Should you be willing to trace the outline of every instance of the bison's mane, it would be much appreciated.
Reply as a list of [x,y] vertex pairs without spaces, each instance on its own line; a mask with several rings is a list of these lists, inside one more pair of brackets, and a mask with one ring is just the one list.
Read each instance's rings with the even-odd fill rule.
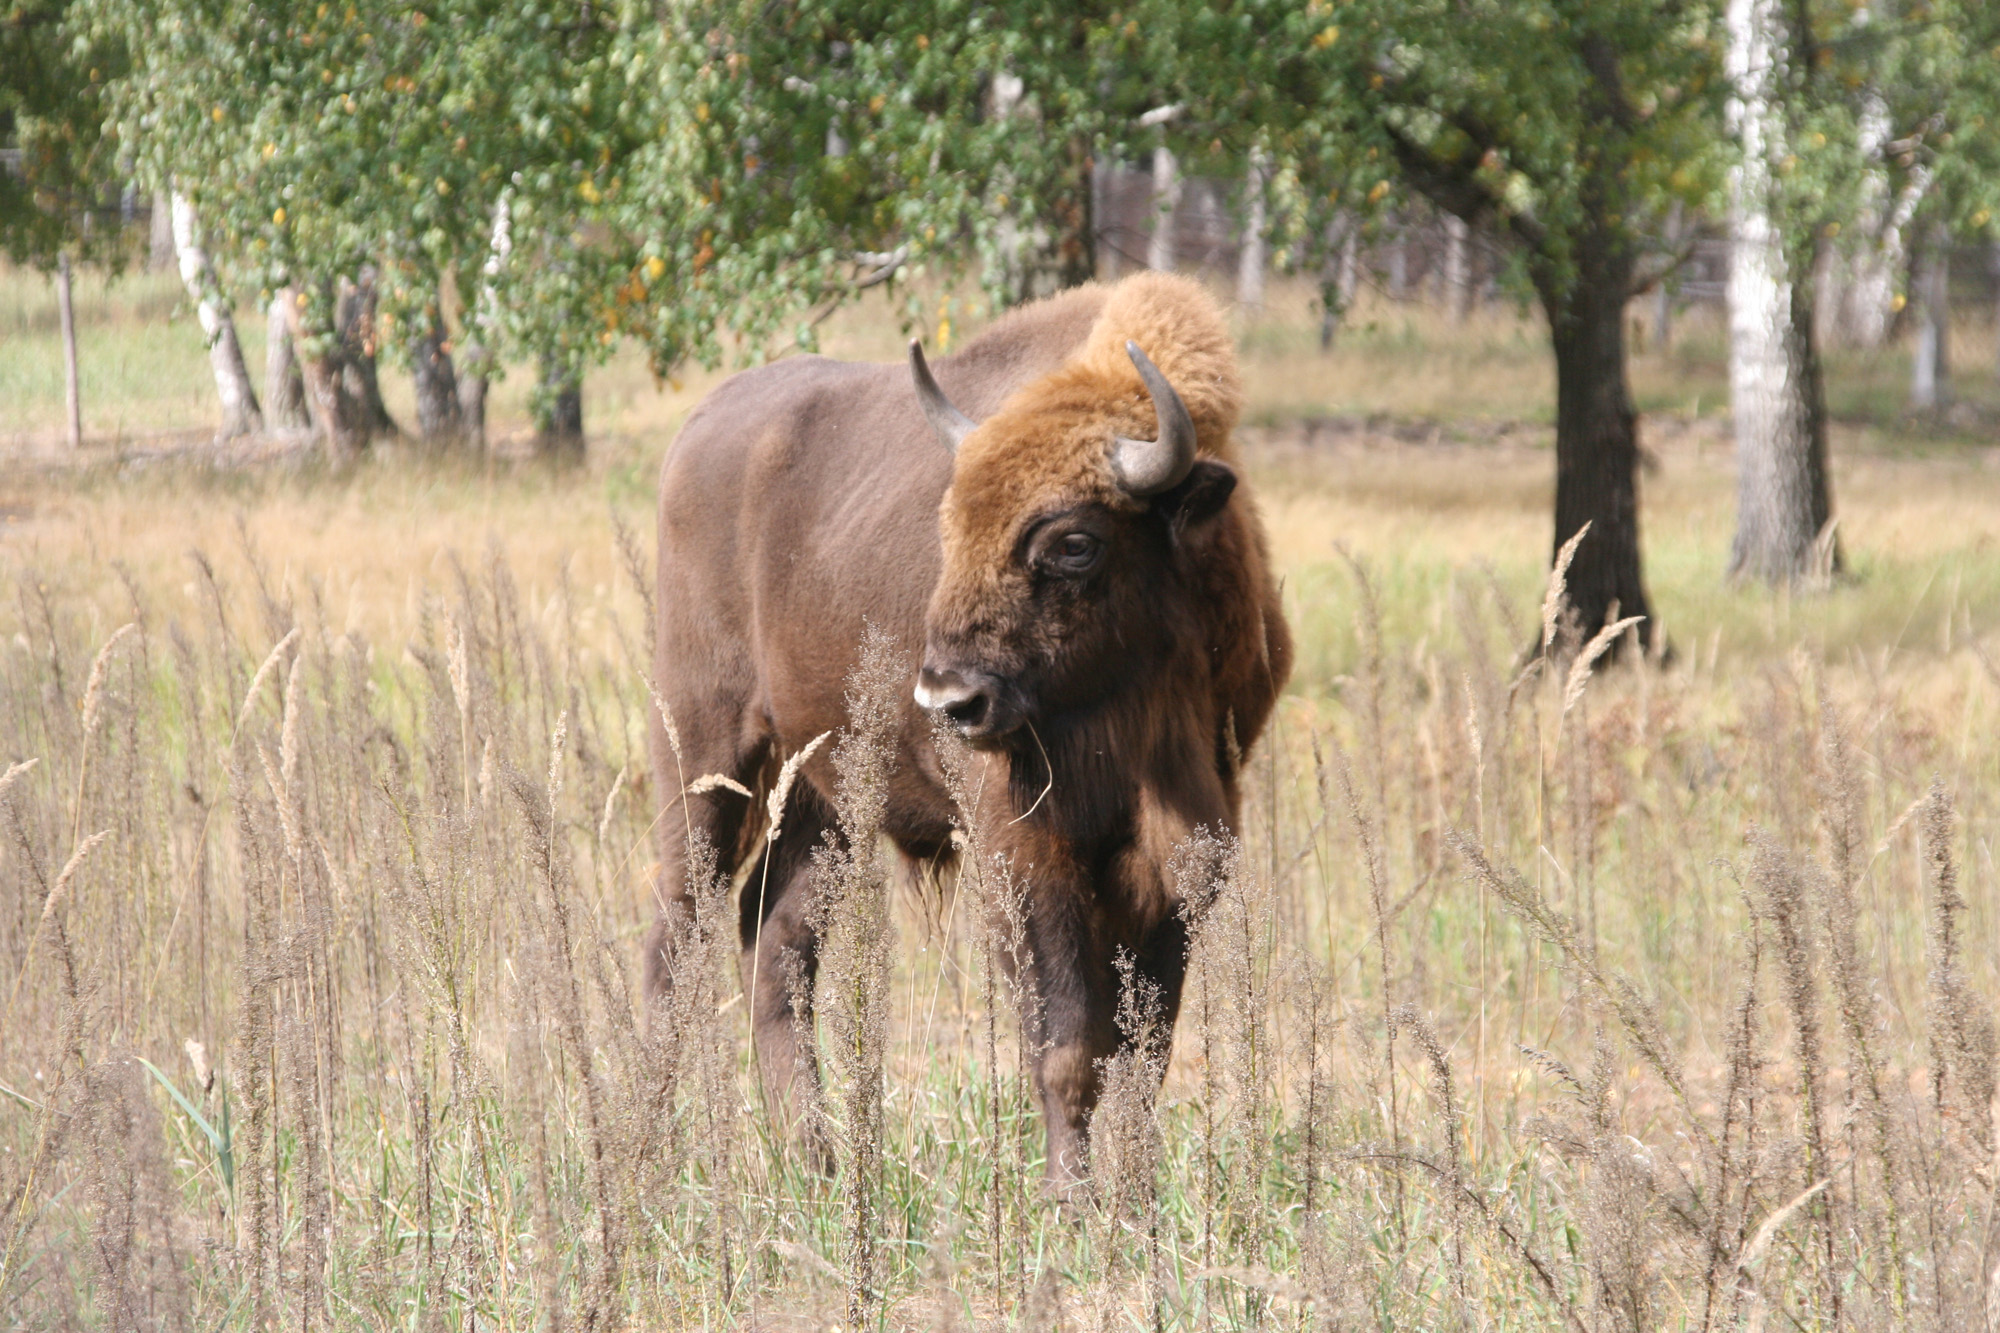
[[1240,416],[1243,393],[1234,350],[1223,312],[1212,296],[1195,280],[1171,274],[1146,272],[1112,288],[1087,342],[1069,367],[1022,391],[1024,401],[1068,373],[1089,377],[1102,398],[1144,403],[1150,417],[1150,399],[1124,346],[1129,339],[1146,352],[1179,393],[1197,427],[1200,453],[1225,459],[1232,454],[1231,433]]
[[[1101,303],[1087,337],[1067,363],[1016,391],[995,415],[1013,421],[1056,418],[1078,425],[1081,419],[1101,417],[1126,433],[1151,435],[1157,428],[1149,395],[1125,349],[1128,340],[1142,348],[1176,388],[1196,425],[1201,454],[1228,460],[1234,453],[1231,434],[1242,409],[1242,385],[1225,317],[1216,300],[1196,281],[1170,273],[1146,273],[1075,296]],[[989,336],[1005,338],[1012,332],[1004,320]],[[977,343],[965,353],[976,357]]]

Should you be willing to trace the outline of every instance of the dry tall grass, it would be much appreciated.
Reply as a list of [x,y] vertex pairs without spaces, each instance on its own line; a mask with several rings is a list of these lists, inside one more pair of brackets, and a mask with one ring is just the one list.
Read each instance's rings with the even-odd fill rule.
[[[0,1311],[21,1327],[351,1327],[1936,1328],[1996,1327],[1994,950],[2000,653],[1971,626],[1939,647],[1914,688],[1886,655],[1796,652],[1576,670],[1590,635],[1475,569],[1385,602],[1368,561],[1325,576],[1299,611],[1307,639],[1330,645],[1255,755],[1242,836],[1198,838],[1175,863],[1197,917],[1188,993],[1171,1053],[1152,996],[1129,993],[1121,1019],[1136,1045],[1107,1071],[1091,1194],[1064,1209],[1044,1199],[1012,982],[1024,886],[970,847],[945,894],[895,893],[876,849],[883,710],[903,683],[879,660],[850,683],[855,724],[837,738],[840,820],[863,854],[824,856],[818,1131],[826,1162],[789,1151],[767,1117],[747,1046],[730,889],[697,867],[680,984],[652,1015],[633,1000],[657,780],[645,767],[644,584],[525,597],[501,553],[414,586],[407,634],[371,639],[320,582],[259,560],[245,549],[142,575],[83,560],[17,578],[0,656],[0,986]],[[93,624],[79,589],[121,579],[113,622]],[[1518,650],[1546,634],[1549,666],[1520,671]]]

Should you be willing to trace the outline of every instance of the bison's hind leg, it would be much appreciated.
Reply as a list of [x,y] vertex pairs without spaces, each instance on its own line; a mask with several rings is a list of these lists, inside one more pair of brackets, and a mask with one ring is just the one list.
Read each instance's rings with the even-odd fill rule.
[[819,962],[819,941],[812,924],[812,855],[830,832],[838,836],[835,813],[814,787],[803,781],[790,790],[778,838],[764,849],[740,889],[741,972],[745,993],[750,996],[753,1039],[767,1106],[782,1131],[799,1143],[815,1166],[826,1168],[831,1161],[810,1111],[819,1083],[811,1040],[812,998]]

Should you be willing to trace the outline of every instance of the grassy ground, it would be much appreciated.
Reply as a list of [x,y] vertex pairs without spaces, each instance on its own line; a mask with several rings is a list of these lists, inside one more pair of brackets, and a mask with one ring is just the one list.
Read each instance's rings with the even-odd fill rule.
[[[1453,331],[1418,310],[1380,309],[1322,358],[1299,297],[1246,337],[1252,481],[1273,532],[1302,663],[1253,773],[1241,847],[1215,848],[1194,984],[1158,1102],[1141,1070],[1112,1070],[1092,1196],[1060,1211],[1038,1193],[1040,1143],[1009,1015],[1005,886],[971,860],[954,897],[926,901],[865,873],[842,881],[855,922],[888,924],[843,940],[823,995],[833,1176],[808,1173],[769,1137],[749,1067],[722,889],[690,942],[706,979],[635,1029],[631,993],[655,792],[643,759],[643,582],[628,577],[618,526],[646,558],[650,475],[702,378],[660,392],[623,362],[591,381],[592,462],[578,473],[382,453],[345,476],[117,461],[0,476],[0,762],[27,762],[0,794],[0,1307],[21,1327],[734,1327],[1557,1328],[1979,1326],[1994,1274],[1995,839],[2000,833],[2000,467],[1992,450],[1856,409],[1837,429],[1835,490],[1852,577],[1811,597],[1724,587],[1732,484],[1712,332],[1634,370],[1648,407],[1647,560],[1674,664],[1519,676],[1520,650],[1540,635],[1548,536],[1547,370],[1533,330],[1495,314]],[[206,377],[184,322],[159,333],[141,283],[102,333],[105,401],[146,427],[201,428]],[[20,434],[46,430],[45,319],[15,278],[9,370],[29,385]],[[891,357],[896,329],[862,315],[830,326],[836,350]],[[1835,379],[1860,404],[1894,386],[1894,366]]]

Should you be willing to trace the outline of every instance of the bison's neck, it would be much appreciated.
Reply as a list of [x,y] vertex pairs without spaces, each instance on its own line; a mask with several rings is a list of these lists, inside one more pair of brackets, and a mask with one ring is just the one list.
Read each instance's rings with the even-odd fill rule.
[[1009,820],[1025,834],[1060,843],[1066,853],[1090,864],[1121,856],[1136,841],[1157,841],[1165,830],[1205,827],[1220,834],[1235,824],[1233,785],[1218,763],[1218,720],[1206,682],[1169,679],[1082,717],[1030,734],[1009,753]]

